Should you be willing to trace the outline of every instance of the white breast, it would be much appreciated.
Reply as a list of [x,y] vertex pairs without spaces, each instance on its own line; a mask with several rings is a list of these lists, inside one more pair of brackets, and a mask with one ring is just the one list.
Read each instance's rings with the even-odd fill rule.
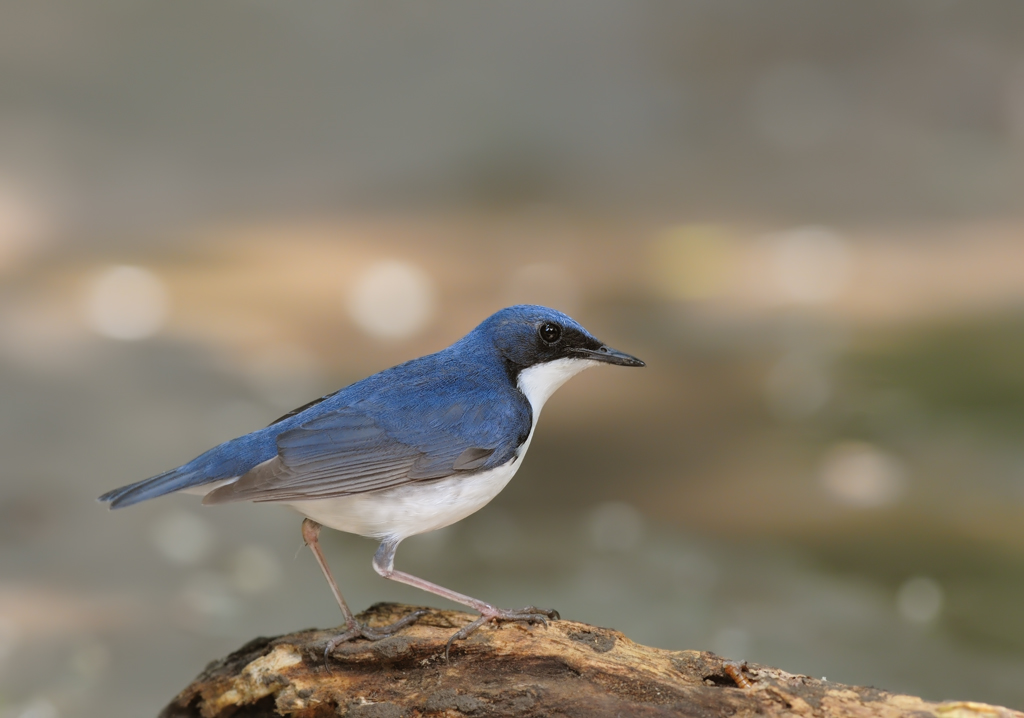
[[288,504],[300,513],[330,528],[380,539],[388,538],[397,540],[438,529],[463,519],[483,507],[505,487],[519,468],[530,444],[542,406],[556,389],[577,373],[598,363],[590,360],[562,359],[524,369],[519,375],[518,386],[531,403],[533,418],[530,433],[512,460],[488,471],[467,475],[458,475],[438,480],[411,483],[385,490],[335,498],[295,502]]

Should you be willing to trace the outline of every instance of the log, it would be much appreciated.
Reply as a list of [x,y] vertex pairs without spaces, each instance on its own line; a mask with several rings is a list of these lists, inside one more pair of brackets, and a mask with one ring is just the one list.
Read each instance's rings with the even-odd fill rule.
[[[327,642],[338,630],[306,630],[274,638],[256,638],[223,659],[214,661],[160,713],[161,718],[268,718],[272,716],[375,718],[487,716],[601,717],[606,716],[698,716],[704,718],[754,715],[817,718],[928,718],[1024,718],[1023,712],[971,702],[936,703],[872,688],[842,685],[755,664],[735,664],[707,651],[658,649],[636,644],[616,631],[567,620],[552,621],[547,627],[512,624],[483,627],[467,640],[453,643],[449,661],[444,658],[445,645],[452,633],[476,617],[462,612],[431,610],[414,625],[378,642],[359,640],[341,645],[326,662],[323,653]],[[359,616],[371,626],[383,626],[418,608],[395,604],[377,604]]]

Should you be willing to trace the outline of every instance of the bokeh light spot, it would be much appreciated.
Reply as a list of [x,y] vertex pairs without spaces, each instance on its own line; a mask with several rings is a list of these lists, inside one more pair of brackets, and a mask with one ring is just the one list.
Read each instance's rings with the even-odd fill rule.
[[669,299],[694,300],[708,299],[720,295],[727,288],[734,265],[734,248],[724,230],[714,225],[683,225],[666,230],[652,242],[650,256],[652,274],[661,293]]
[[388,261],[372,265],[357,279],[351,289],[348,301],[349,313],[358,326],[369,335],[381,339],[405,339],[420,333],[429,323],[434,316],[436,300],[436,292],[433,281],[422,269],[407,263],[394,261]]
[[116,266],[106,270],[94,279],[89,289],[86,306],[86,311],[90,326],[96,333],[109,338],[128,341],[147,338],[157,333],[165,321],[168,310],[168,294],[163,282],[153,273],[143,268],[131,266]]
[[901,498],[906,488],[905,472],[901,464],[894,458],[867,443],[859,442],[845,442],[835,446],[827,452],[821,464],[820,475],[821,484],[830,497],[840,503],[859,508],[875,508],[893,504]]
[[785,299],[795,302],[812,304],[828,302],[837,298],[847,287],[852,271],[852,255],[847,243],[838,233],[826,227],[808,226],[772,235],[768,238],[772,245],[772,269],[775,282]]
[[898,590],[896,600],[898,610],[901,616],[910,622],[919,623],[928,623],[934,621],[941,612],[944,601],[944,592],[941,586],[933,579],[923,576],[917,576],[909,579],[902,584]]

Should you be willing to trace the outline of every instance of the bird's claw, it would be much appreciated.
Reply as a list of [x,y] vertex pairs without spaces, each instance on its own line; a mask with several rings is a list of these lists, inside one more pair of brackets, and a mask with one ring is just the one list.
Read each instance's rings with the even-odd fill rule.
[[527,614],[540,614],[551,620],[560,620],[560,615],[558,611],[553,609],[546,609],[529,606],[510,613]]
[[529,625],[538,624],[542,625],[546,628],[549,620],[560,620],[560,614],[554,609],[541,609],[530,606],[518,610],[498,609],[483,612],[479,618],[468,624],[452,635],[446,643],[444,655],[448,662],[451,646],[457,640],[465,640],[477,630],[487,623],[492,622],[524,622]]
[[371,641],[378,641],[392,635],[426,615],[429,611],[423,610],[417,610],[406,615],[391,624],[381,627],[371,627],[365,624],[358,623],[348,626],[346,631],[329,640],[323,654],[326,663],[330,655],[339,645],[358,638],[362,638]]

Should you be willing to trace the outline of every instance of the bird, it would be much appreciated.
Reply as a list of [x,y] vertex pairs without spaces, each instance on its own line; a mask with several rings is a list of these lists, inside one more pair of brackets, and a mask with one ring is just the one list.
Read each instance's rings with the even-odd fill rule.
[[442,350],[389,368],[292,410],[266,427],[220,444],[177,468],[105,493],[97,499],[115,510],[175,492],[199,493],[207,506],[241,501],[283,503],[303,515],[302,532],[344,616],[345,630],[328,641],[324,658],[344,642],[360,638],[375,641],[394,634],[426,614],[425,609],[413,612],[385,627],[371,627],[356,620],[330,570],[318,541],[322,526],[379,540],[372,566],[383,577],[422,589],[477,611],[481,616],[452,635],[445,650],[489,622],[524,622],[531,625],[559,619],[558,611],[530,606],[517,610],[503,609],[394,568],[396,549],[405,538],[446,527],[483,508],[507,485],[521,465],[531,443],[542,407],[556,389],[582,370],[602,364],[636,367],[646,366],[640,359],[607,346],[563,312],[537,305],[515,305],[496,311],[460,340]]

